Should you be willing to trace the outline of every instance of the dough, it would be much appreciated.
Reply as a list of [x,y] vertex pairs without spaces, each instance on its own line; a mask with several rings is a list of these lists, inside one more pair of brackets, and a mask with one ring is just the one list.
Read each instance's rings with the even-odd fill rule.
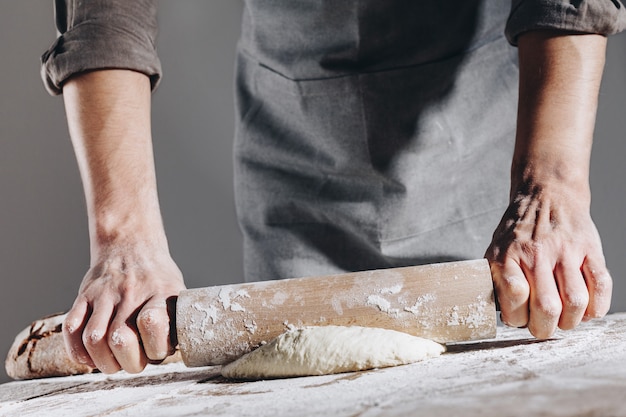
[[445,351],[445,347],[430,340],[391,330],[377,328],[332,326],[306,327],[286,332],[264,345],[222,368],[221,374],[227,378],[248,380],[330,374],[386,367],[406,364],[437,356]]

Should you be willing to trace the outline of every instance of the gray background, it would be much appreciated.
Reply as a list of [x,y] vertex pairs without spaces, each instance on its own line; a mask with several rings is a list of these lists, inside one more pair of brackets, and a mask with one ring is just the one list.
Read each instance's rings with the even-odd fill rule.
[[[62,99],[47,96],[39,77],[39,56],[55,38],[51,0],[0,1],[0,91],[2,95],[0,102],[0,353],[3,359],[16,334],[34,319],[69,308],[89,263],[87,228],[81,185],[66,127]],[[242,277],[241,240],[234,213],[232,186],[233,101],[232,96],[234,50],[239,32],[241,3],[230,0],[161,1],[159,50],[165,74],[164,80],[153,101],[154,142],[161,204],[172,253],[183,271],[189,287],[240,282]],[[604,242],[605,254],[616,283],[612,311],[626,311],[626,255],[626,223],[622,215],[626,209],[626,169],[623,163],[626,147],[622,132],[626,126],[623,110],[626,106],[626,35],[617,35],[609,41],[608,62],[602,89],[592,162],[593,215]],[[0,382],[8,380],[2,368]]]

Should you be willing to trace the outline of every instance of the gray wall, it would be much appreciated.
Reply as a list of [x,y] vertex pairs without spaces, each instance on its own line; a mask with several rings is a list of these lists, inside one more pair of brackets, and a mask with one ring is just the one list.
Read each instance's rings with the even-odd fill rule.
[[[4,357],[15,335],[35,318],[69,308],[89,263],[86,221],[81,186],[64,119],[62,99],[48,97],[39,79],[38,57],[54,39],[51,0],[46,0],[0,1],[0,84],[0,280],[0,355]],[[230,0],[210,1],[161,1],[159,49],[165,72],[164,82],[154,97],[154,135],[158,181],[163,213],[173,254],[185,274],[188,287],[239,282],[241,278],[241,240],[234,216],[231,167],[231,143],[233,128],[232,76],[235,44],[239,31],[241,3]],[[615,280],[614,311],[626,311],[626,282],[623,278],[626,268],[626,222],[621,215],[626,209],[626,169],[623,163],[626,147],[622,132],[626,126],[622,111],[626,106],[626,35],[611,38],[606,74],[602,92],[592,166],[593,213],[604,241],[605,253]],[[1,370],[0,383],[8,380]]]

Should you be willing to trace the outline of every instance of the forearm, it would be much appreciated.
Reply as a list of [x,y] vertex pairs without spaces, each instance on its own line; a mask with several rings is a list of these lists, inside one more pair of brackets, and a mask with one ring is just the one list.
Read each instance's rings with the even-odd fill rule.
[[140,236],[150,241],[144,244],[166,245],[158,203],[151,139],[150,118],[150,82],[148,77],[140,73],[124,70],[104,70],[81,74],[73,77],[65,84],[63,90],[70,133],[83,183],[88,210],[92,260],[98,258],[98,248],[105,248],[111,243],[119,244],[128,239],[136,239]]
[[589,164],[598,97],[604,62],[606,38],[600,35],[560,35],[556,32],[538,31],[522,35],[519,40],[520,74],[520,92],[515,152],[512,167],[512,193],[530,183],[555,183],[566,184],[579,191],[579,198],[590,199],[588,186]]

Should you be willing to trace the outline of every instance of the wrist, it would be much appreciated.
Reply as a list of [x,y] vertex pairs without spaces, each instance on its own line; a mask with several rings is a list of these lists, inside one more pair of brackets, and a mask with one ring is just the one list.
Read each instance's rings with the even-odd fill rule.
[[132,177],[126,176],[107,181],[92,181],[97,185],[92,187],[86,187],[86,193],[90,240],[92,248],[106,247],[120,243],[125,244],[135,241],[151,242],[153,246],[167,247],[164,229],[159,205],[155,179],[151,169],[146,169],[144,173],[145,178],[137,175]]
[[110,209],[101,208],[95,212],[90,210],[89,219],[89,229],[92,258],[96,258],[99,253],[108,251],[110,248],[135,246],[147,248],[151,250],[168,250],[168,245],[160,213],[158,207],[146,209],[139,205],[128,205],[122,208]]
[[581,165],[567,163],[559,160],[552,160],[542,163],[536,160],[513,163],[510,198],[513,202],[521,197],[529,196],[538,197],[551,200],[557,198],[562,201],[570,201],[572,204],[590,206],[591,200],[591,194],[588,177],[588,170],[579,166]]
[[91,262],[91,268],[104,261],[118,263],[120,268],[125,269],[124,265],[145,266],[153,264],[155,260],[162,259],[169,256],[169,250],[166,239],[154,238],[154,235],[148,232],[140,235],[126,236],[119,234],[106,240],[100,240],[92,243],[90,248]]
[[515,155],[512,161],[511,170],[511,178],[512,184],[531,182],[558,184],[562,186],[580,187],[582,185],[588,185],[589,181],[589,159],[586,155],[586,153],[548,152],[545,149],[540,152],[532,153],[526,153],[522,155]]

